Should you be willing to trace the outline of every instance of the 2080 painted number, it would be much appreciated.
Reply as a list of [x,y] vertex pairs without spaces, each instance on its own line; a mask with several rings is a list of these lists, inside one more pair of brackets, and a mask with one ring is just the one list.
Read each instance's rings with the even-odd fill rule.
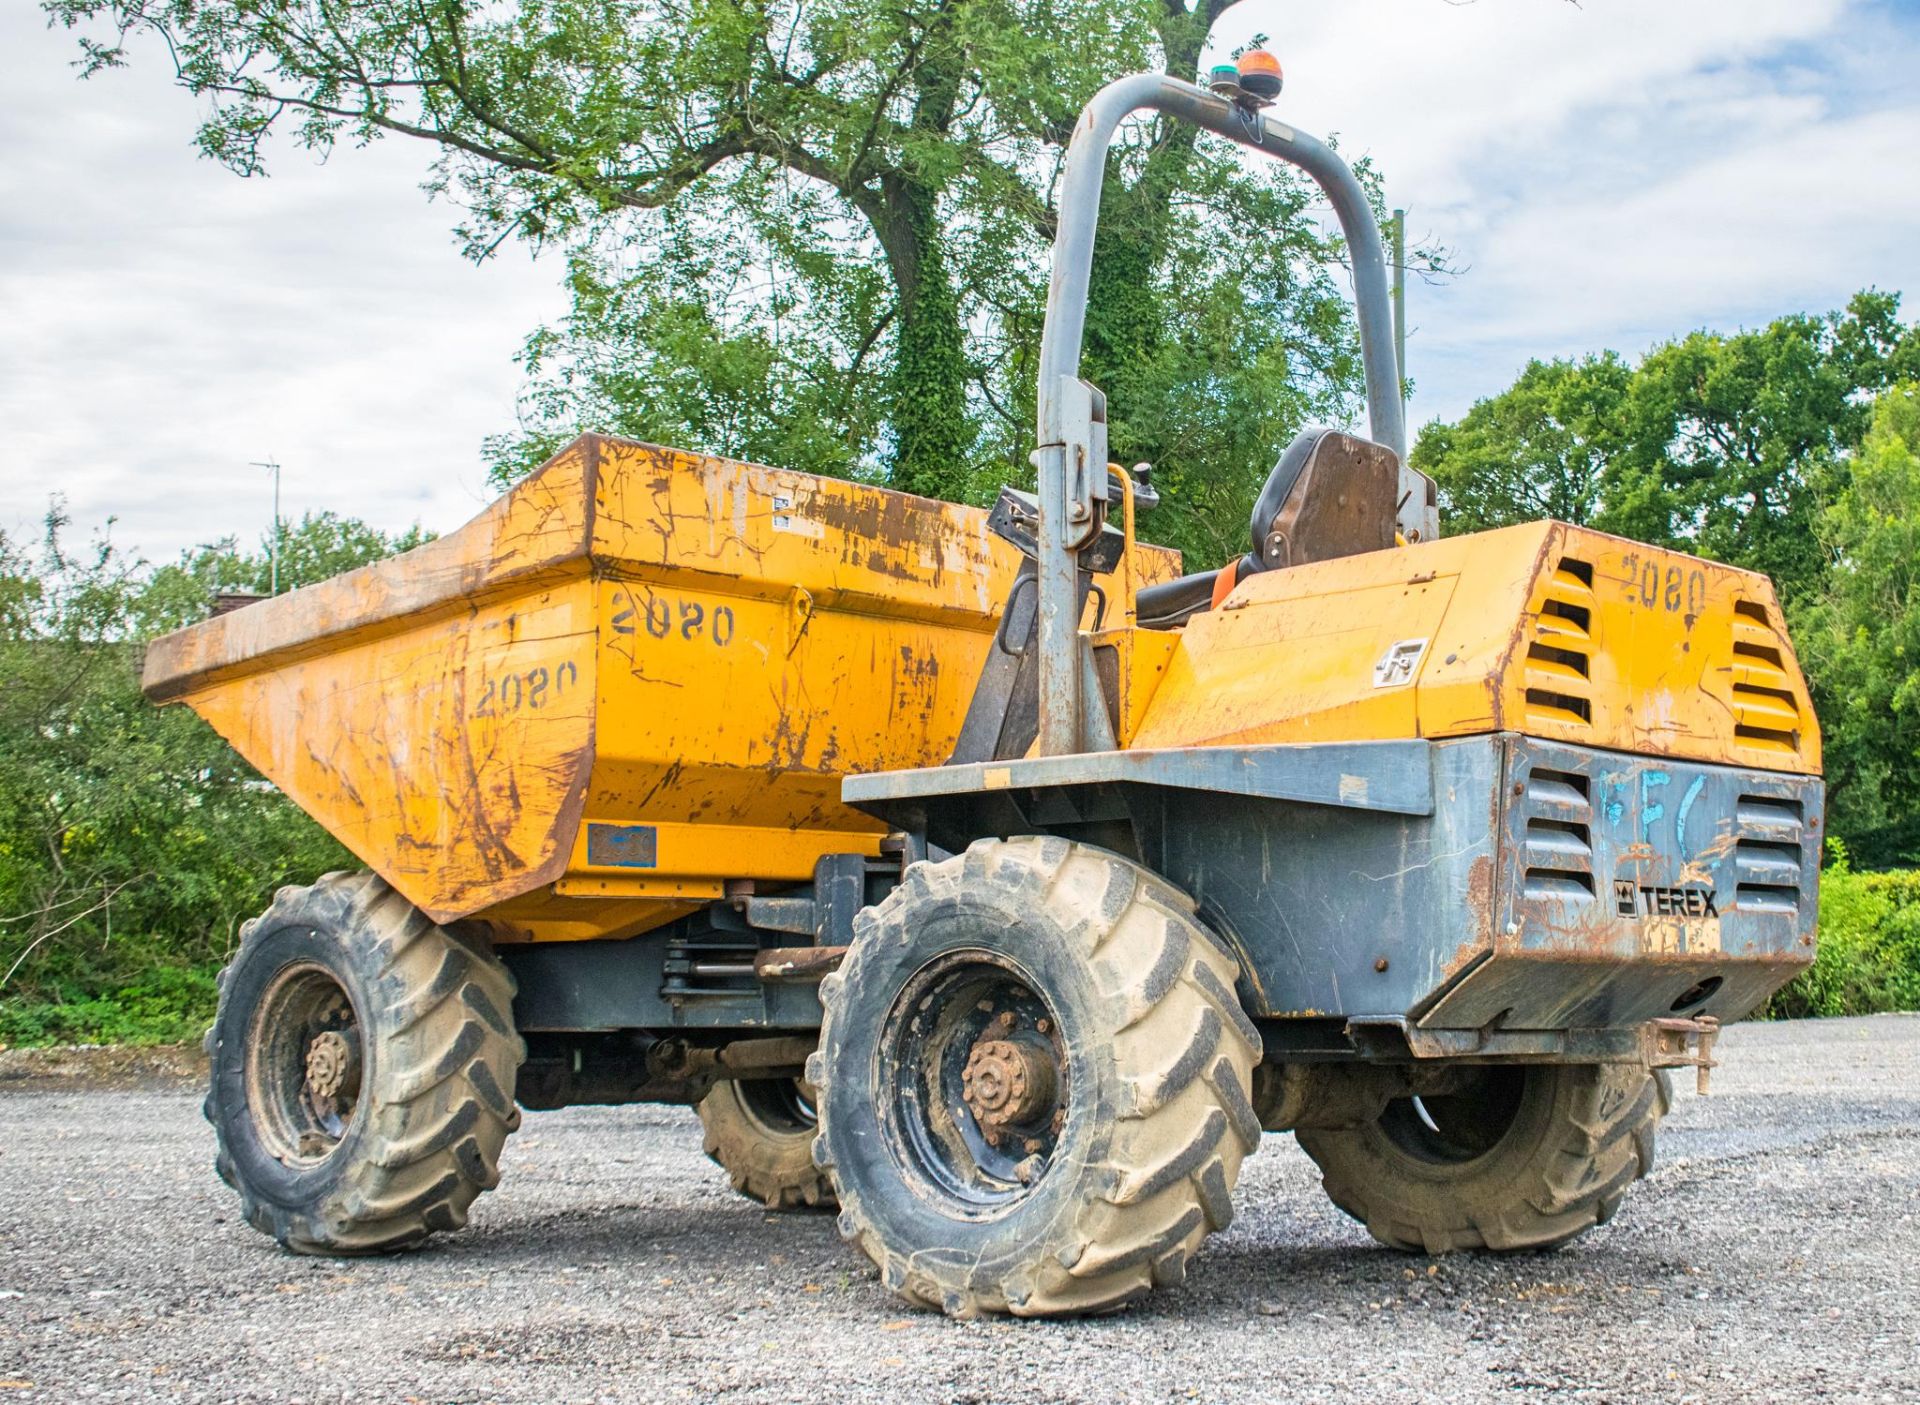
[[524,671],[483,678],[482,694],[471,712],[474,717],[494,717],[514,714],[524,710],[538,710],[559,699],[577,683],[578,671],[575,663],[568,661],[551,670],[543,665]]
[[686,640],[708,639],[717,647],[727,647],[732,642],[735,631],[734,611],[727,605],[707,606],[697,600],[651,594],[642,602],[636,602],[622,590],[618,597],[619,604],[612,618],[612,626],[616,633],[635,634],[640,627],[657,640],[676,636]]
[[1703,571],[1669,564],[1663,569],[1658,562],[1631,555],[1623,559],[1627,577],[1627,597],[1648,610],[1662,609],[1668,613],[1684,613],[1690,617],[1701,615],[1706,605],[1707,588]]

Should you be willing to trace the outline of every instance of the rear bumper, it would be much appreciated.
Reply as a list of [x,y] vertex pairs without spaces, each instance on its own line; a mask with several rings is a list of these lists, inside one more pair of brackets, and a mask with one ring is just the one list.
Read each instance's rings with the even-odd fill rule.
[[1627,1056],[1648,1021],[1677,1016],[1732,1021],[1750,1013],[1813,960],[1822,795],[1819,778],[1630,755],[1504,733],[1429,744],[1408,762],[1429,801],[1392,812],[1258,797],[1235,802],[1166,789],[1129,801],[1149,862],[1196,899],[1242,957],[1242,998],[1255,1017],[1401,1030],[1416,1056]]
[[1491,922],[1453,956],[1451,977],[1409,1012],[1422,1029],[1545,1028],[1616,1028],[1674,1015],[1737,1019],[1753,1010],[1813,960],[1823,792],[1818,778],[1617,754],[1511,736],[1505,739],[1496,806],[1497,853]]

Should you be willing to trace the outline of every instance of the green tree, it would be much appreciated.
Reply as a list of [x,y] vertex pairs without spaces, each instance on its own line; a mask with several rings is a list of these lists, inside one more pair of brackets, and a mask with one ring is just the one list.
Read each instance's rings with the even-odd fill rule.
[[[188,708],[154,708],[139,694],[138,675],[143,639],[205,615],[214,592],[266,587],[266,555],[212,547],[156,572],[120,554],[103,534],[83,549],[71,545],[66,517],[56,508],[35,548],[0,534],[0,1040],[188,1038],[211,1009],[214,971],[243,919],[263,907],[274,887],[347,862],[344,851],[249,767]],[[396,542],[357,522],[322,513],[290,528],[283,539],[283,578],[299,582],[377,558],[420,537],[417,529]]]
[[1636,506],[1644,536],[1689,544],[1696,551],[1765,572],[1789,599],[1820,588],[1824,565],[1811,525],[1824,484],[1844,451],[1858,444],[1867,424],[1866,397],[1888,385],[1889,358],[1865,352],[1899,330],[1896,297],[1864,292],[1839,314],[1783,317],[1756,331],[1725,335],[1698,332],[1649,354],[1635,374],[1630,412],[1634,459],[1649,488]]
[[[264,532],[255,551],[246,552],[230,537],[185,554],[176,562],[142,573],[140,587],[133,600],[133,632],[141,639],[206,618],[217,596],[229,593],[267,595],[275,577],[274,544]],[[324,510],[310,513],[281,527],[277,579],[282,592],[317,582],[423,544],[434,536],[417,524],[391,536],[359,520]]]
[[1497,396],[1477,402],[1457,424],[1431,423],[1423,429],[1412,456],[1413,463],[1436,479],[1450,531],[1473,531],[1546,517],[1585,525],[1606,526],[1609,501],[1621,496],[1620,472],[1628,442],[1625,407],[1632,373],[1622,358],[1610,351],[1576,361],[1530,362],[1512,387]]
[[[159,36],[181,82],[206,102],[200,147],[243,174],[262,171],[268,134],[283,127],[313,149],[392,133],[425,142],[435,155],[433,186],[462,203],[465,247],[482,257],[512,237],[565,249],[575,307],[528,344],[531,424],[488,450],[497,473],[510,478],[579,427],[600,428],[828,472],[884,471],[892,485],[945,497],[976,497],[1025,462],[1057,165],[1081,104],[1107,78],[1152,65],[1193,78],[1222,0],[904,0],[661,0],[640,6],[548,0],[394,2],[389,0],[45,0],[50,15],[80,29],[91,70],[124,64],[136,36]],[[1303,183],[1169,124],[1144,122],[1114,155],[1088,323],[1087,369],[1116,403],[1115,452],[1154,461],[1193,494],[1173,523],[1204,547],[1213,503],[1241,505],[1284,438],[1307,416],[1342,420],[1355,409],[1359,372],[1337,272],[1341,251],[1310,218]]]
[[1817,516],[1816,541],[1832,562],[1823,591],[1798,602],[1791,619],[1799,655],[1808,672],[1824,732],[1830,830],[1843,836],[1854,858],[1867,866],[1920,865],[1920,387],[1906,383],[1874,402],[1870,427],[1842,487]]

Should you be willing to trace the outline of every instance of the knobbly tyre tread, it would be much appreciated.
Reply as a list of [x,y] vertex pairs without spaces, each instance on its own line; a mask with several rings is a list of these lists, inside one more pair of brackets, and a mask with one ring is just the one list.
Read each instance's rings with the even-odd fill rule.
[[[215,1169],[239,1193],[245,1220],[293,1253],[352,1256],[407,1248],[435,1233],[462,1227],[473,1200],[498,1183],[501,1147],[521,1121],[513,1094],[515,1075],[527,1052],[511,1021],[515,982],[481,937],[457,926],[437,926],[375,874],[334,872],[305,887],[282,887],[266,912],[242,926],[240,951],[219,977],[224,1007],[232,971],[247,960],[252,941],[285,925],[307,926],[336,938],[344,961],[363,976],[377,1008],[362,1010],[365,1039],[374,1046],[355,1119],[365,1119],[344,1174],[318,1198],[301,1207],[279,1203],[246,1183],[227,1144],[226,1119],[241,1110],[222,1108],[217,1077],[203,1109],[220,1137]],[[217,1054],[223,1008],[204,1041],[210,1056]]]
[[[911,866],[899,889],[855,922],[855,940],[844,967],[823,982],[822,1052],[809,1061],[810,1081],[834,1077],[829,1055],[847,1021],[872,1017],[872,1011],[849,1011],[848,990],[858,988],[879,947],[908,942],[917,914],[962,895],[999,906],[1011,924],[1040,911],[1064,934],[1092,976],[1121,1091],[1108,1151],[1074,1208],[1033,1241],[1024,1261],[997,1279],[913,1255],[914,1246],[887,1243],[862,1197],[873,1192],[837,1177],[841,1235],[875,1263],[886,1286],[911,1301],[961,1319],[989,1313],[1039,1317],[1099,1312],[1118,1308],[1157,1287],[1178,1285],[1205,1236],[1231,1223],[1231,1194],[1244,1157],[1259,1145],[1261,1129],[1250,1100],[1252,1070],[1262,1056],[1259,1035],[1233,995],[1238,963],[1195,917],[1195,903],[1148,870],[1103,850],[1055,837],[978,841],[959,857]],[[829,1093],[821,1098],[822,1129],[814,1154],[824,1169],[836,1169]]]
[[725,1171],[734,1190],[773,1211],[834,1209],[837,1204],[830,1175],[813,1162],[812,1150],[816,1129],[801,1131],[770,1127],[747,1106],[736,1081],[721,1081],[695,1107],[703,1127],[703,1145],[707,1156]]
[[1399,1250],[1434,1255],[1463,1250],[1514,1252],[1555,1248],[1611,1220],[1634,1182],[1653,1170],[1657,1124],[1671,1107],[1671,1084],[1665,1071],[1649,1072],[1637,1065],[1538,1066],[1534,1074],[1552,1079],[1552,1107],[1536,1135],[1501,1143],[1445,1194],[1409,1184],[1401,1157],[1375,1125],[1341,1130],[1299,1129],[1296,1140],[1321,1169],[1324,1189],[1334,1205],[1359,1223],[1380,1243]]

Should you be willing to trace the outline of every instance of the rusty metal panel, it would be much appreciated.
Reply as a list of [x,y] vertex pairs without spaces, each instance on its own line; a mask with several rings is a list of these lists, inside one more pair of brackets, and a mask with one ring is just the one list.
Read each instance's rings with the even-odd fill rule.
[[582,439],[457,532],[405,554],[226,614],[154,641],[146,655],[143,685],[156,701],[185,700],[263,774],[409,899],[440,921],[463,917],[559,878],[584,803],[592,754],[597,623],[589,583],[590,486],[598,463],[595,442]]
[[901,802],[986,791],[1033,790],[1118,784],[1305,802],[1320,805],[1416,815],[1432,814],[1435,804],[1428,757],[1431,745],[1420,741],[1379,741],[1318,746],[1210,747],[1173,751],[1106,751],[1063,757],[1036,757],[849,776],[841,782],[842,796],[849,804],[880,813]]
[[587,825],[587,854],[589,863],[611,867],[651,869],[657,867],[657,827],[650,825],[616,825],[595,822]]
[[188,702],[250,762],[406,897],[438,920],[460,918],[561,876],[584,801],[593,748],[595,623],[590,584],[584,577],[557,588],[495,598],[452,617],[428,618],[408,629],[345,635],[326,653],[291,659],[202,687],[188,695]]
[[[1412,560],[1411,552],[1378,552],[1251,575],[1239,584],[1221,606],[1190,619],[1135,735],[1133,745],[1149,749],[1421,737],[1418,672],[1375,677],[1379,663],[1408,641],[1422,641],[1419,664],[1443,629],[1464,565],[1442,570]],[[1519,599],[1479,604],[1481,609],[1504,609],[1509,623],[1520,612]],[[1491,707],[1482,707],[1482,731],[1491,730]]]
[[1151,748],[1412,737],[1440,738],[1506,731],[1636,753],[1813,775],[1820,771],[1819,729],[1771,587],[1765,578],[1730,566],[1649,548],[1586,529],[1544,522],[1248,575],[1219,606],[1188,621],[1132,743]]
[[1498,893],[1499,918],[1492,956],[1420,1012],[1423,1028],[1478,1028],[1494,1020],[1514,1029],[1620,1026],[1676,1014],[1734,1020],[1749,1012],[1813,960],[1823,795],[1819,780],[1753,769],[1685,763],[1514,738],[1507,756]]
[[1816,774],[1821,768],[1819,729],[1770,581],[1755,573],[1557,523],[1543,543],[1510,657],[1499,674],[1501,726],[1533,736],[1657,756]]

